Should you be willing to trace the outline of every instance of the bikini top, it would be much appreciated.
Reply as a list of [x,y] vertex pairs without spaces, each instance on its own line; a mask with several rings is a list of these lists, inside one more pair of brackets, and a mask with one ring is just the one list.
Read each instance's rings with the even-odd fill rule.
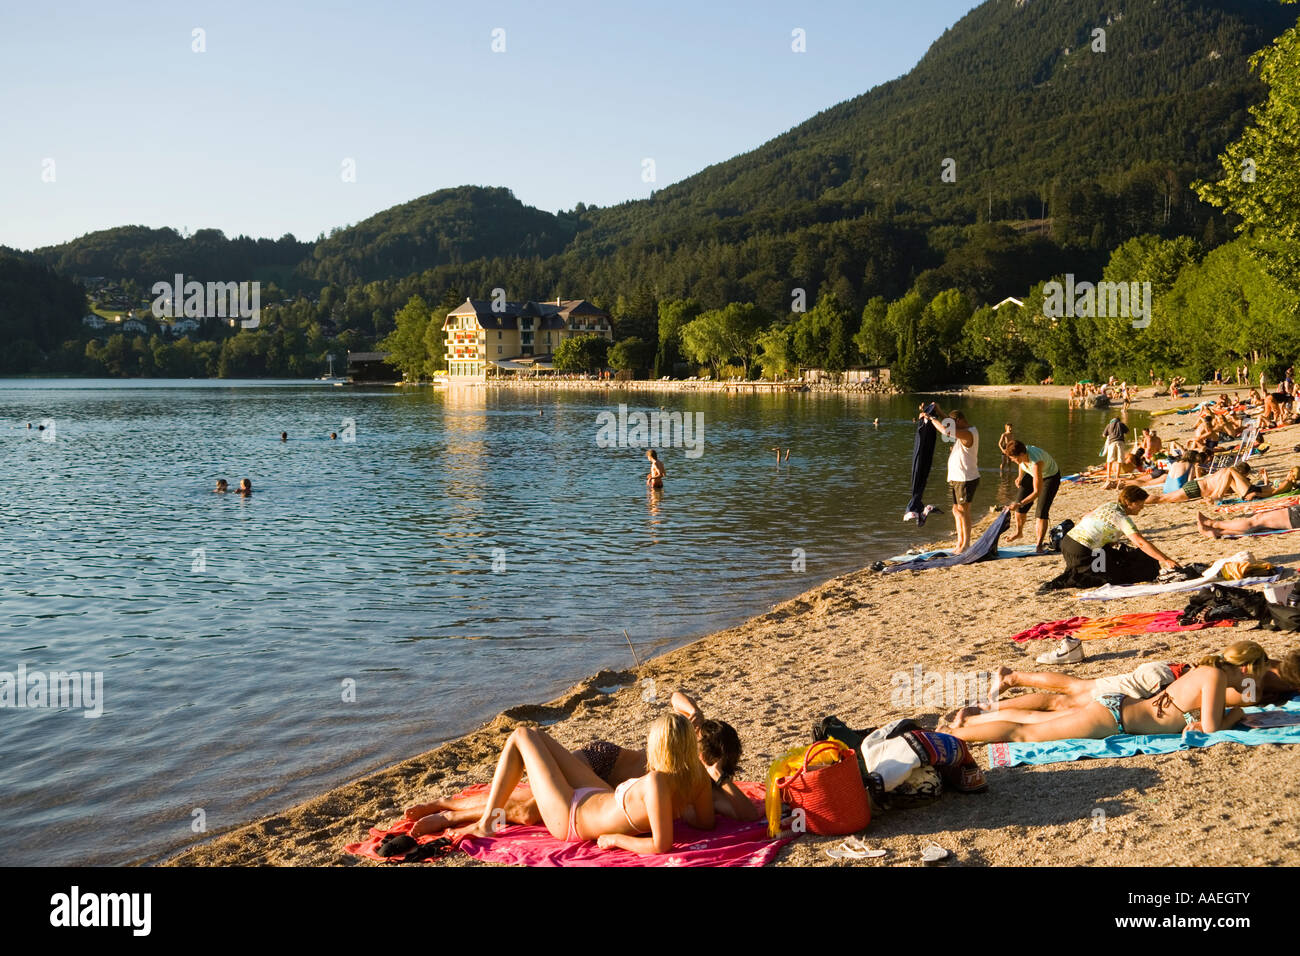
[[629,824],[635,832],[641,830],[632,819],[626,807],[625,802],[627,793],[633,785],[639,781],[643,777],[635,777],[624,781],[617,786],[614,791],[615,801],[624,814]]
[[1180,712],[1186,725],[1190,726],[1201,719],[1201,709],[1197,708],[1190,711],[1181,710],[1166,689],[1154,700],[1155,716],[1161,719],[1166,709],[1171,708]]

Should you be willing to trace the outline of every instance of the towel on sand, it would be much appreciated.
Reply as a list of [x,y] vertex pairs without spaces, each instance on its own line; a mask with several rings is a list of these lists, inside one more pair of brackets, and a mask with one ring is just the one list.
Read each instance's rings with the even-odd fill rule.
[[1005,509],[968,549],[959,555],[920,561],[915,560],[883,568],[883,574],[904,570],[924,570],[932,568],[943,568],[996,559],[999,554],[997,540],[1006,531],[1010,523],[1010,509]]
[[[1020,558],[1034,556],[1055,556],[1048,552],[1037,552],[1035,545],[1000,545],[995,555],[991,555],[986,560]],[[885,560],[890,562],[901,563],[930,561],[935,558],[952,556],[952,550],[932,550],[924,552],[909,554],[896,555]]]
[[1042,742],[993,743],[988,745],[990,768],[1033,764],[1037,765],[1072,761],[1084,758],[1115,758],[1131,756],[1139,753],[1162,754],[1188,749],[1208,747],[1221,742],[1233,742],[1248,745],[1275,744],[1300,744],[1300,698],[1292,698],[1279,706],[1245,708],[1248,714],[1258,714],[1258,723],[1269,726],[1242,728],[1240,724],[1232,729],[1213,733],[1189,732],[1178,734],[1143,735],[1116,734],[1104,739],[1078,739]]
[[1236,622],[1231,620],[1180,625],[1177,620],[1182,613],[1179,609],[1157,612],[1120,614],[1097,618],[1077,617],[1039,624],[1015,635],[1011,639],[1016,642],[1038,639],[1050,639],[1057,640],[1072,636],[1080,640],[1102,639],[1110,637],[1200,629],[1213,626],[1234,626]]
[[[540,866],[693,867],[762,866],[770,862],[793,836],[768,839],[766,819],[747,823],[717,816],[715,830],[701,832],[677,820],[673,847],[668,854],[640,855],[619,849],[600,850],[594,841],[570,843],[555,839],[544,826],[507,826],[492,838],[463,838],[458,848],[479,861]],[[387,833],[408,833],[413,823],[403,821],[386,830],[372,827],[370,839],[344,847],[347,852],[380,860],[373,850]],[[765,795],[763,784],[743,782],[738,785],[761,807]],[[467,795],[486,791],[486,785],[477,784],[462,792]],[[436,838],[436,834],[417,838],[421,844]]]
[[[1107,585],[1078,593],[1076,597],[1080,600],[1108,600],[1197,590],[1223,581],[1221,575],[1224,565],[1234,560],[1236,556],[1217,559],[1201,577],[1191,580],[1144,584],[1120,585]],[[1233,587],[1272,582],[1291,573],[1290,569],[1282,568],[1277,574],[1265,577],[1252,577],[1232,581]]]

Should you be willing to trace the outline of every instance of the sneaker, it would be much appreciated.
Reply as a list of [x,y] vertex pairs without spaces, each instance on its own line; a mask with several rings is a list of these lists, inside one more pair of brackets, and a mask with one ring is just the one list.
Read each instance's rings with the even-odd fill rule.
[[904,514],[903,521],[915,521],[919,520],[919,514],[913,511],[909,511]]
[[1037,663],[1050,664],[1080,663],[1086,659],[1080,639],[1066,637],[1055,650],[1037,656]]
[[933,514],[943,514],[944,510],[932,505],[925,505],[923,512],[923,516],[927,518]]

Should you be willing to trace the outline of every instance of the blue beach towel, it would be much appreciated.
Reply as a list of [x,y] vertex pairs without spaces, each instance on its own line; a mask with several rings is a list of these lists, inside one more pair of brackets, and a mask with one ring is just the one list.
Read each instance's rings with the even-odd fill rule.
[[[1043,556],[1050,554],[1055,557],[1055,553],[1047,552],[1037,552],[1035,545],[1019,545],[1003,546],[999,545],[996,555],[990,556],[987,560],[1010,558],[1020,558],[1038,555]],[[953,552],[946,550],[934,550],[920,553],[898,555],[885,559],[886,561],[903,563],[928,561],[934,558],[951,556]]]
[[882,573],[889,573],[904,570],[923,570],[933,568],[944,568],[973,563],[980,561],[996,559],[999,554],[997,540],[1007,529],[1010,523],[1010,509],[1004,509],[1000,515],[966,551],[959,555],[936,558],[929,560],[915,560],[885,567]]
[[988,745],[989,768],[1048,764],[1073,761],[1085,758],[1120,758],[1140,754],[1165,754],[1183,750],[1208,747],[1221,742],[1234,742],[1246,745],[1277,744],[1300,744],[1300,698],[1294,697],[1278,706],[1245,708],[1248,714],[1264,713],[1294,715],[1296,723],[1281,726],[1226,730],[1213,733],[1189,732],[1182,734],[1139,735],[1118,734],[1102,739],[1077,739],[1042,742],[993,743]]

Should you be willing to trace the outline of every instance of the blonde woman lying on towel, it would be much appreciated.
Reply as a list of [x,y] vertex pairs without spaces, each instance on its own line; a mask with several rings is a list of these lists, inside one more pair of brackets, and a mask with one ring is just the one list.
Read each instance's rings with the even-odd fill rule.
[[504,820],[504,807],[525,772],[544,825],[555,839],[570,842],[595,840],[601,849],[617,847],[641,854],[665,854],[673,843],[673,822],[690,809],[694,826],[711,830],[715,817],[709,777],[699,758],[695,732],[689,720],[675,712],[657,719],[650,727],[646,750],[647,773],[612,788],[587,766],[544,731],[523,726],[512,732],[500,757],[480,821],[455,833],[483,837],[492,836],[496,825]]

